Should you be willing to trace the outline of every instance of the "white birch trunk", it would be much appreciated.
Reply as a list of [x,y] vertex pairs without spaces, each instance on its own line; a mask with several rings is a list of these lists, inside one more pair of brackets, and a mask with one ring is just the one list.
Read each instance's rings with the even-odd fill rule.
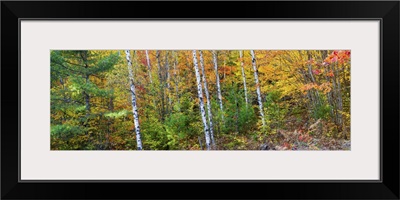
[[200,50],[199,52],[200,56],[200,63],[202,70],[202,75],[203,79],[204,89],[206,95],[207,103],[208,118],[209,124],[209,129],[211,140],[212,145],[215,145],[214,135],[213,132],[213,125],[211,108],[211,104],[210,97],[207,84],[206,76],[204,67],[204,63],[202,51]]
[[256,88],[260,113],[260,115],[262,119],[262,124],[264,128],[266,126],[265,121],[264,113],[263,108],[261,97],[261,93],[260,88],[258,77],[258,71],[256,63],[256,57],[254,51],[255,50],[250,50],[250,51],[252,58],[252,62],[254,73]]
[[201,115],[204,128],[206,142],[206,146],[207,150],[210,150],[210,138],[209,131],[206,118],[206,113],[204,107],[203,96],[201,83],[201,79],[198,66],[197,59],[196,50],[193,50],[193,58],[195,73],[196,74],[197,86],[199,100],[200,108]]
[[150,79],[150,83],[153,83],[152,77],[151,66],[149,57],[148,50],[145,50],[146,57],[148,69],[149,79]]
[[240,61],[242,73],[244,88],[245,98],[246,106],[248,106],[248,99],[247,92],[246,79],[244,67],[243,56],[243,51],[241,51],[243,50],[239,51],[240,55]]
[[142,150],[142,146],[140,130],[139,119],[138,109],[137,106],[135,89],[133,73],[132,68],[132,62],[130,58],[130,52],[129,50],[125,50],[127,63],[128,63],[129,78],[130,86],[130,90],[132,98],[131,97],[132,102],[133,114],[134,119],[134,123],[136,134],[137,148],[138,150]]
[[213,57],[214,65],[216,76],[216,80],[218,96],[219,103],[221,112],[222,112],[222,121],[224,121],[223,107],[222,100],[221,90],[220,83],[219,75],[218,70],[217,58],[216,51],[212,51]]

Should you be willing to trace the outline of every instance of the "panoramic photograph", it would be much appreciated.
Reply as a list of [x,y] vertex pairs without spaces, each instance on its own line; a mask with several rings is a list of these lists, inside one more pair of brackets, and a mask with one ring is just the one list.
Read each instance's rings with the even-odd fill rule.
[[160,150],[206,150],[215,151],[222,150],[307,151],[351,151],[350,92],[351,50],[307,50],[207,49],[183,50],[131,49],[129,50],[50,50],[51,81],[50,86],[50,150],[143,150],[147,151]]

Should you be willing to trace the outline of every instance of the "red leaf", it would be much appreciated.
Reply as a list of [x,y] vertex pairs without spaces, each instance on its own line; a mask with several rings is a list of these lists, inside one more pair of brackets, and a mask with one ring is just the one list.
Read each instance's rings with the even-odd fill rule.
[[316,70],[312,70],[314,74],[318,75],[322,72],[318,69],[314,69]]

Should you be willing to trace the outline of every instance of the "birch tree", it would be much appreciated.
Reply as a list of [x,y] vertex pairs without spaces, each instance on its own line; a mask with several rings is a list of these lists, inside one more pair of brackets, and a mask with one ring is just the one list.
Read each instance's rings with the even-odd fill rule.
[[202,75],[204,87],[205,95],[206,93],[207,107],[208,115],[209,129],[211,140],[212,145],[216,145],[215,144],[213,129],[213,121],[212,117],[211,104],[209,92],[207,84],[206,75],[204,67],[204,63],[202,51],[200,49],[199,51],[200,59],[200,63],[202,70]]
[[141,138],[139,121],[139,117],[137,105],[135,89],[133,72],[132,67],[132,62],[130,56],[130,52],[129,50],[125,50],[126,58],[128,67],[129,77],[130,86],[131,98],[131,102],[133,111],[134,123],[136,134],[137,148],[138,150],[142,150],[142,145]]
[[197,59],[196,50],[193,50],[193,60],[196,77],[197,84],[197,88],[199,100],[200,110],[203,124],[204,128],[206,142],[206,146],[207,150],[210,150],[210,139],[209,130],[206,118],[206,113],[204,107],[203,95],[201,83],[201,79],[199,71]]
[[153,83],[151,69],[150,59],[149,57],[148,50],[145,50],[146,58],[148,69],[148,73],[151,85]]
[[[209,150],[254,150],[257,145],[264,149],[264,144],[279,150],[350,150],[351,128],[351,50],[273,50],[208,50],[196,51],[193,57],[193,49],[180,51],[170,50],[121,50],[50,50],[50,150],[138,150],[177,150],[207,150],[207,130]],[[277,140],[266,141],[272,138],[265,138],[266,132],[279,134]],[[252,141],[253,132],[264,133],[256,141]],[[219,98],[215,71],[219,77],[220,93]],[[284,123],[287,118],[296,119],[291,123]],[[298,132],[298,127],[304,127],[305,132]],[[223,116],[219,106],[221,102],[223,106]],[[136,137],[141,140],[137,146]],[[288,133],[282,138],[281,132]],[[196,67],[198,71],[196,78]]]
[[243,50],[239,51],[240,58],[240,62],[242,74],[243,80],[244,89],[245,99],[246,106],[248,106],[248,97],[247,92],[246,79],[244,67],[243,56],[243,51],[241,51]]
[[258,71],[256,63],[256,56],[254,52],[254,50],[250,50],[250,51],[252,58],[252,66],[253,66],[255,82],[257,95],[259,107],[260,115],[262,119],[262,124],[264,129],[266,125],[265,123],[265,120],[263,108],[261,97],[261,92],[258,77]]
[[217,55],[215,50],[212,51],[213,57],[214,67],[216,75],[217,92],[218,99],[221,112],[222,112],[222,121],[224,121],[223,107],[221,91],[220,81],[219,77],[218,66],[217,59]]

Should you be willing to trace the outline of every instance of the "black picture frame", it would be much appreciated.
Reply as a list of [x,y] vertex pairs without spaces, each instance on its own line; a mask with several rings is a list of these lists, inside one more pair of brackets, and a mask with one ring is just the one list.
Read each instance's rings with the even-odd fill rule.
[[[274,199],[399,199],[399,11],[400,1],[201,1],[78,1],[1,1],[1,143],[1,199],[143,199]],[[103,182],[91,181],[19,182],[19,166],[20,98],[19,31],[20,19],[148,19],[178,19],[182,20],[245,19],[305,19],[310,20],[331,19],[340,20],[359,19],[379,19],[381,23],[381,106],[381,181],[376,181],[214,181],[144,181],[140,182],[120,181],[107,181]],[[194,7],[199,12],[192,12]]]

